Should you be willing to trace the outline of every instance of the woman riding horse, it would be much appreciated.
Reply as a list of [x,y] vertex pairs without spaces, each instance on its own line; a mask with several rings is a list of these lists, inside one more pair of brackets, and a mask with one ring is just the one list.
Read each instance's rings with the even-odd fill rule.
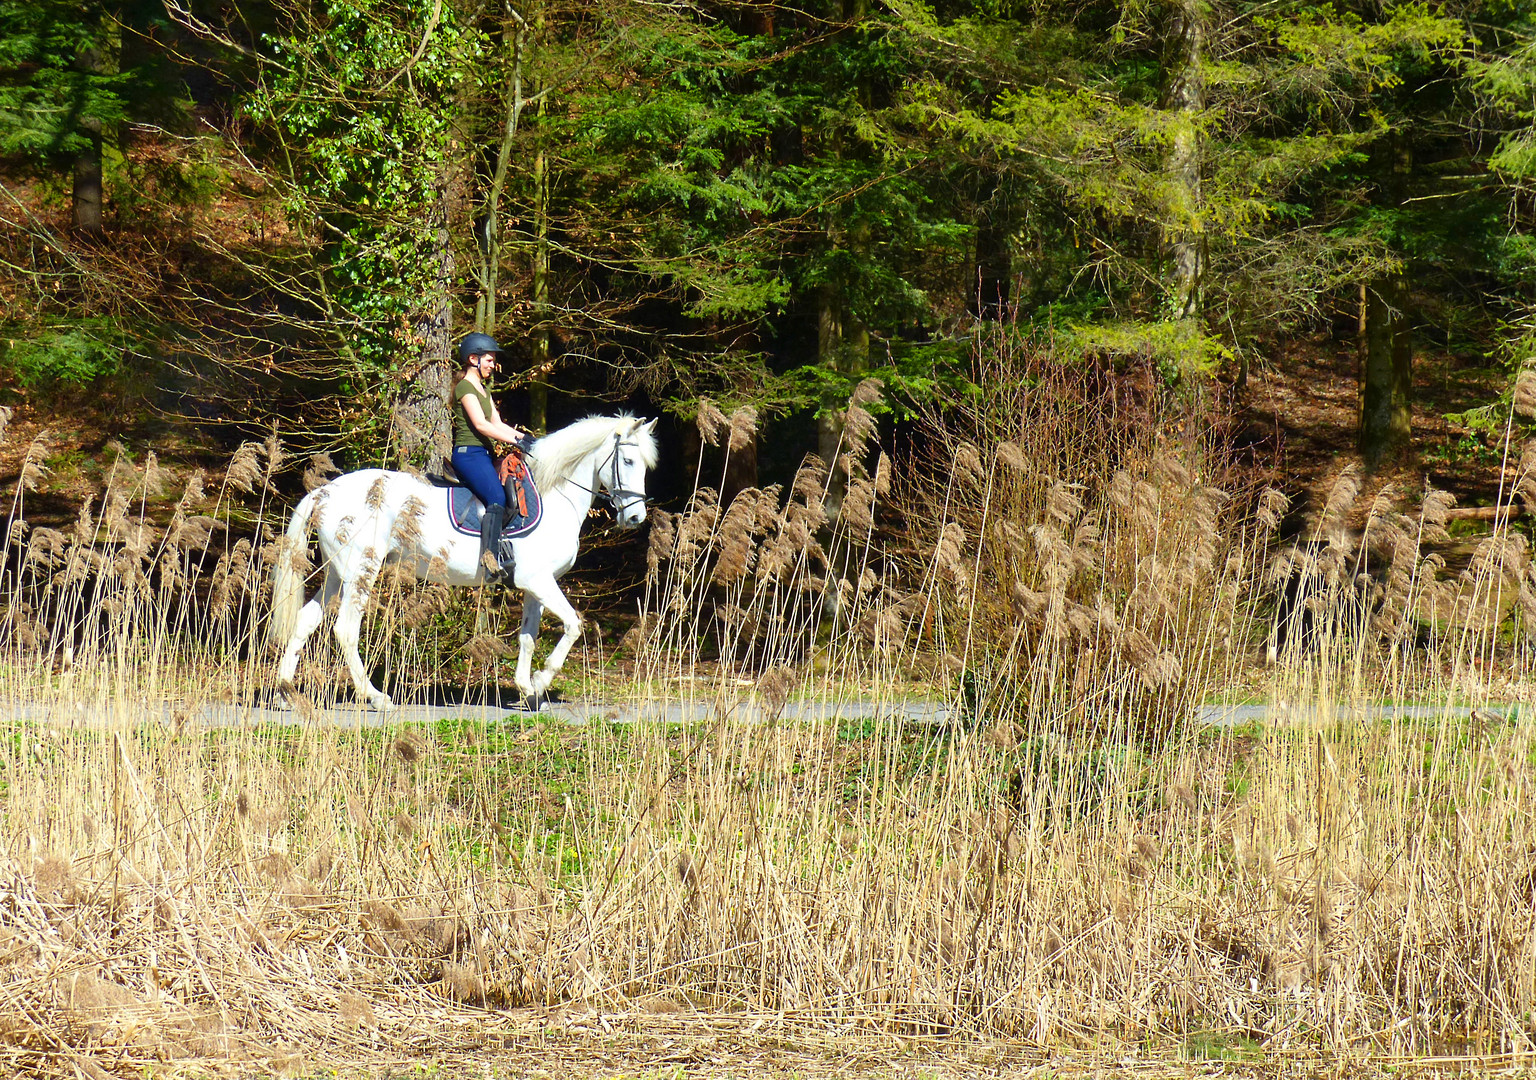
[[484,504],[480,535],[482,560],[491,552],[497,569],[486,571],[486,583],[504,581],[508,567],[506,550],[499,540],[506,521],[506,498],[492,446],[493,440],[520,446],[527,436],[521,429],[503,422],[486,382],[497,367],[502,350],[491,336],[481,333],[470,333],[459,343],[458,356],[464,366],[461,378],[452,391],[454,402],[452,466],[460,478]]

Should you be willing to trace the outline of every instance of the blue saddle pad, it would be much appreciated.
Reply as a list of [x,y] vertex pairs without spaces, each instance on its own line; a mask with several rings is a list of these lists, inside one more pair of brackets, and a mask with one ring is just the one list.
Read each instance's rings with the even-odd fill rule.
[[[449,486],[447,490],[447,508],[451,523],[459,532],[479,537],[484,504],[465,486]],[[523,483],[525,500],[529,513],[525,516],[510,516],[501,534],[502,539],[514,539],[527,535],[536,528],[542,518],[542,501],[532,482]]]

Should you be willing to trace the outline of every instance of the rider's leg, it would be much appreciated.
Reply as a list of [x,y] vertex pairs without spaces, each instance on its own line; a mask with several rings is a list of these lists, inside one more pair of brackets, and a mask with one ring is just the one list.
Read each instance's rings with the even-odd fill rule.
[[[496,583],[504,580],[507,562],[500,537],[505,524],[506,507],[502,505],[487,505],[484,509],[481,521],[480,542],[480,563],[484,581],[488,583]],[[494,561],[494,571],[486,564]],[[486,557],[488,552],[492,556],[489,561]]]
[[[484,506],[481,524],[481,560],[490,552],[500,568],[507,562],[499,540],[505,520],[505,494],[490,454],[482,446],[455,448],[453,463],[456,471]],[[501,575],[487,571],[483,579],[488,583],[498,580]]]

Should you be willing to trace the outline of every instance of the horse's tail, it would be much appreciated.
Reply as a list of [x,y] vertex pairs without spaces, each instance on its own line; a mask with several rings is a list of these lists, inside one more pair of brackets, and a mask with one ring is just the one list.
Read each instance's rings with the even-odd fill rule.
[[274,563],[271,618],[269,628],[269,639],[280,648],[285,647],[295,631],[304,599],[303,553],[307,545],[311,517],[316,501],[316,493],[309,493],[296,507],[280,545],[278,555]]

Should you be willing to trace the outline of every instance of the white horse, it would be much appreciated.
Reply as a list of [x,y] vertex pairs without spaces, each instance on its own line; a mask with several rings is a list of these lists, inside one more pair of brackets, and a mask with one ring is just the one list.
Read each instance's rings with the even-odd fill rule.
[[[410,566],[418,578],[451,586],[472,586],[483,582],[479,537],[457,532],[443,507],[443,490],[406,473],[372,469],[342,475],[307,495],[295,510],[274,569],[272,639],[285,645],[279,667],[279,693],[285,696],[292,687],[300,652],[321,621],[328,604],[340,594],[334,630],[359,697],[380,711],[394,708],[393,700],[371,683],[358,652],[359,632],[367,594],[384,563],[394,561]],[[530,702],[540,701],[581,632],[581,619],[556,582],[577,559],[580,531],[599,492],[607,494],[621,527],[636,527],[646,519],[645,478],[658,461],[653,425],[630,416],[587,418],[536,441],[530,451],[534,480],[543,498],[543,516],[532,533],[510,542],[515,558],[514,585],[525,594],[515,682]],[[545,607],[561,618],[564,633],[539,672],[531,673],[534,646]],[[321,591],[304,604],[304,555],[311,527],[316,531],[325,578]]]

